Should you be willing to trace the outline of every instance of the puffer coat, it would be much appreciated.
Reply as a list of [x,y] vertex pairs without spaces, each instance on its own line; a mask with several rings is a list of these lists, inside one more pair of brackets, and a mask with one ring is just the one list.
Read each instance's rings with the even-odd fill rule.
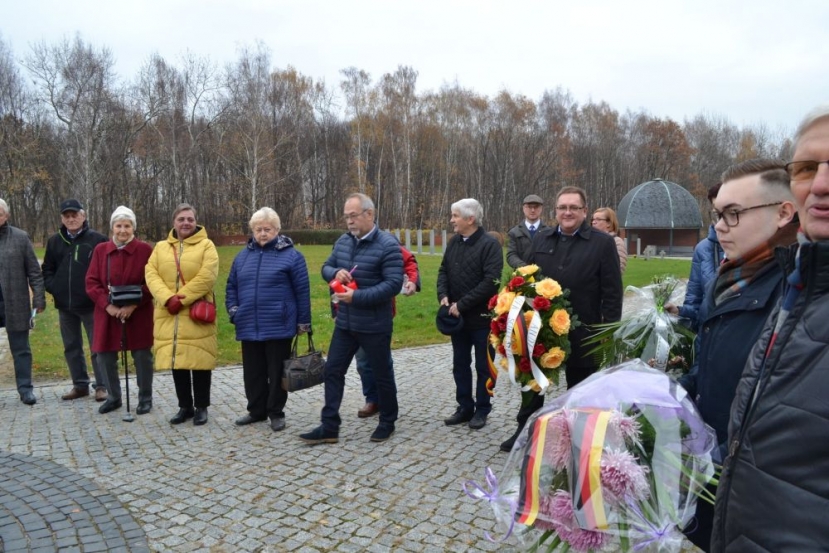
[[289,237],[279,235],[262,247],[251,237],[246,247],[235,258],[228,277],[225,304],[236,331],[236,339],[240,341],[262,341],[291,338],[297,334],[297,324],[311,324],[310,285],[305,257],[295,249]]
[[[154,350],[156,367],[160,369],[176,369],[209,370],[215,368],[218,347],[216,323],[207,324],[190,320],[189,307],[196,301],[206,296],[211,301],[215,301],[213,290],[218,273],[219,263],[218,252],[203,227],[198,227],[194,234],[180,241],[176,235],[175,230],[171,230],[166,240],[157,243],[146,267],[146,282],[155,300],[154,317]],[[174,295],[183,295],[182,303],[184,307],[175,315],[168,313],[166,302]],[[183,280],[179,276],[174,252],[178,256]]]

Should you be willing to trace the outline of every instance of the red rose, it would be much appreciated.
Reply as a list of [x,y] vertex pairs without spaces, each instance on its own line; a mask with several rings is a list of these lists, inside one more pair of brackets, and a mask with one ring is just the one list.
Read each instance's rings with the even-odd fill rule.
[[490,310],[494,309],[497,304],[498,297],[498,293],[489,300],[488,305],[488,309]]
[[496,320],[500,332],[506,332],[507,322],[508,318],[508,314],[504,313]]
[[544,311],[550,308],[551,302],[547,299],[542,296],[536,296],[533,300],[533,308],[538,311]]
[[525,279],[521,276],[517,276],[510,280],[508,287],[510,290],[514,290],[519,287],[523,285],[525,283]]
[[501,331],[500,325],[498,319],[493,319],[490,325],[490,329],[491,333],[495,335],[499,335]]
[[547,351],[546,347],[542,344],[536,344],[533,349],[532,357],[536,358],[542,356]]
[[531,368],[530,360],[526,357],[522,357],[520,360],[519,365],[519,370],[524,373],[530,373],[532,369]]
[[507,355],[506,354],[505,347],[503,343],[497,347],[497,349],[498,353],[503,356]]

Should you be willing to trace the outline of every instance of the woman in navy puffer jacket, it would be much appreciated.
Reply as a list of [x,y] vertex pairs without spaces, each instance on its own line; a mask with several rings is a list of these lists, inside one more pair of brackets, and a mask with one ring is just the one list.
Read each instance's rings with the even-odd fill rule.
[[288,394],[281,387],[284,360],[290,356],[292,341],[296,335],[311,331],[310,285],[305,257],[295,249],[290,238],[278,235],[281,225],[279,217],[273,209],[266,207],[255,212],[249,223],[253,235],[246,247],[235,258],[228,277],[225,302],[230,318],[236,329],[236,339],[242,342],[243,375],[248,414],[235,421],[240,426],[269,419],[272,430],[279,431],[285,428],[284,409]]

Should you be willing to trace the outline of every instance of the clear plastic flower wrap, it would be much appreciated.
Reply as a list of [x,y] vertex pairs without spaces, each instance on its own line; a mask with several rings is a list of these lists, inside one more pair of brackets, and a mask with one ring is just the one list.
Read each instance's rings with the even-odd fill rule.
[[686,373],[693,363],[693,349],[694,333],[683,325],[678,317],[665,311],[665,303],[681,304],[685,293],[685,284],[670,275],[655,276],[652,284],[641,288],[628,286],[625,291],[625,313],[621,321],[595,326],[600,330],[585,343],[595,345],[592,353],[598,357],[596,365],[603,366],[638,357],[653,367],[664,369],[676,369]]
[[638,358],[599,372],[545,406],[532,416],[509,456],[499,478],[488,468],[485,486],[469,481],[463,486],[469,496],[487,501],[494,511],[501,538],[487,533],[488,540],[499,541],[514,536],[530,551],[680,551],[683,539],[681,531],[692,519],[698,497],[707,497],[705,487],[715,474],[710,453],[716,443],[714,431],[704,423],[684,389],[663,372],[649,367]]

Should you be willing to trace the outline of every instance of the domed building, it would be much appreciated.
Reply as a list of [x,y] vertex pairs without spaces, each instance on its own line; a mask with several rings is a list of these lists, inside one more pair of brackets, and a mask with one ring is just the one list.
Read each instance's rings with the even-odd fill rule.
[[653,246],[649,251],[656,255],[664,251],[667,256],[692,256],[694,247],[700,239],[699,232],[703,223],[698,202],[692,194],[678,184],[658,178],[638,185],[628,192],[618,205],[617,213],[621,234],[626,241],[630,253],[643,254],[648,246]]

